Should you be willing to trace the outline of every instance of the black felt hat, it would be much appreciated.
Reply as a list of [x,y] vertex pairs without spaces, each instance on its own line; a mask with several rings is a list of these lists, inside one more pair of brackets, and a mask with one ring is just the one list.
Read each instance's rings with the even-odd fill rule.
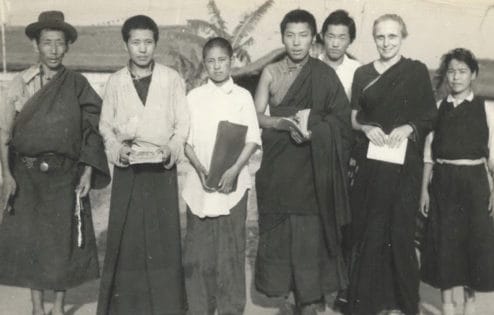
[[29,24],[25,29],[25,33],[30,39],[34,39],[40,31],[47,28],[50,29],[56,29],[64,31],[66,35],[68,41],[72,43],[76,41],[78,35],[76,30],[73,26],[69,24],[64,21],[64,16],[63,12],[59,11],[45,11],[39,14],[37,22]]

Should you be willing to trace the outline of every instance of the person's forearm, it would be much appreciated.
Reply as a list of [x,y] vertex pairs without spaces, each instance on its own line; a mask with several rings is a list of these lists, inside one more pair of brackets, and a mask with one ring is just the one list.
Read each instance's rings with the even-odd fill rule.
[[10,173],[9,156],[8,136],[2,131],[0,131],[0,159],[2,175],[5,177],[6,176],[12,176],[11,171]]
[[92,176],[93,168],[93,167],[89,165],[85,165],[84,168],[82,175],[83,176],[87,176],[91,177]]
[[194,150],[190,145],[186,143],[185,146],[184,152],[186,157],[189,159],[191,165],[198,171],[199,171],[201,166],[203,167],[201,162],[199,160]]
[[352,110],[351,115],[351,120],[352,128],[355,130],[360,131],[364,131],[363,128],[365,125],[359,123],[356,118],[358,111],[354,110]]
[[278,123],[279,119],[279,117],[274,117],[268,116],[262,113],[257,113],[258,120],[259,124],[260,127],[266,129],[276,129],[276,124]]
[[233,167],[237,168],[239,172],[246,164],[251,156],[256,150],[258,147],[257,143],[249,142],[245,144],[243,149],[237,160],[234,164]]
[[433,163],[425,162],[427,163],[424,163],[423,171],[422,186],[422,191],[427,190],[431,179],[433,167]]

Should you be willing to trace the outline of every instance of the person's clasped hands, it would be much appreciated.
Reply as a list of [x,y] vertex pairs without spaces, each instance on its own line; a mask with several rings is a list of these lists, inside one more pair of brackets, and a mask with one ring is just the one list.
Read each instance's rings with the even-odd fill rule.
[[366,136],[373,144],[378,146],[382,146],[386,145],[392,148],[396,148],[406,139],[413,133],[413,129],[410,125],[406,124],[396,128],[391,131],[391,133],[387,134],[378,126],[366,125],[363,126],[362,129]]

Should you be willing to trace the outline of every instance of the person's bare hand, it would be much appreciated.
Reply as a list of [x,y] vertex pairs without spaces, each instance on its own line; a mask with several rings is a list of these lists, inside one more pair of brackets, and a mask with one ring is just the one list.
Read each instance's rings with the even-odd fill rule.
[[488,209],[489,213],[491,216],[492,217],[494,217],[494,213],[493,208],[494,210],[494,190],[491,190],[489,201],[489,205]]
[[161,148],[161,149],[163,156],[163,157],[162,161],[164,166],[167,167],[165,166],[169,163],[171,155],[171,149],[166,145]]
[[225,171],[225,172],[222,176],[219,182],[218,189],[219,192],[227,194],[228,193],[232,192],[235,181],[240,171],[235,165]]
[[385,145],[387,141],[387,137],[383,130],[380,127],[368,125],[364,125],[363,127],[362,125],[362,130],[365,134],[368,139],[374,144],[378,146],[383,146]]
[[298,144],[300,144],[304,142],[309,140],[304,137],[296,130],[292,128],[290,130],[290,135],[293,140]]
[[408,124],[396,128],[392,130],[388,137],[387,143],[390,147],[395,148],[399,146],[403,140],[404,140],[410,136],[413,131],[413,128],[409,125]]
[[88,194],[91,188],[92,167],[88,166],[86,166],[80,178],[79,183],[76,188],[75,191],[80,197],[86,197]]
[[12,206],[10,202],[10,201],[15,194],[16,193],[17,185],[15,179],[9,174],[4,174],[2,181],[0,201],[0,207],[1,205],[0,212],[0,224],[3,219],[3,215],[6,213],[10,212],[12,210]]
[[420,203],[420,211],[424,217],[428,217],[430,206],[430,197],[429,193],[427,189],[425,189],[421,192]]
[[120,149],[119,154],[119,161],[122,165],[126,166],[129,165],[129,158],[132,151],[130,147],[126,145],[125,145]]
[[214,188],[207,186],[206,182],[208,174],[208,172],[202,164],[201,164],[194,167],[200,179],[200,181],[204,190],[207,192],[214,192],[215,190]]

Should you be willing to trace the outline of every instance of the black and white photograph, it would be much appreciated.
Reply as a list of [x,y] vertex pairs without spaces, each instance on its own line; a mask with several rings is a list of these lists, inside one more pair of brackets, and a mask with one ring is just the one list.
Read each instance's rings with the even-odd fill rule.
[[0,315],[494,315],[494,40],[494,0],[83,0],[0,0]]

